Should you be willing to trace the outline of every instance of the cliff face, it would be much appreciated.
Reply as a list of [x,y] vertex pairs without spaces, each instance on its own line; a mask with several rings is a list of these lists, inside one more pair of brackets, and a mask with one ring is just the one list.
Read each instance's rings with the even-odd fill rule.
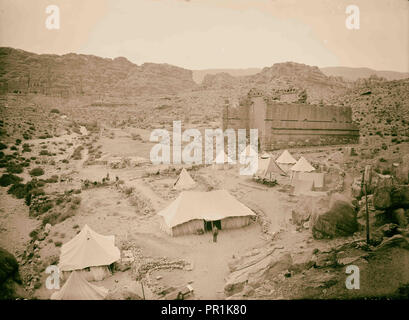
[[40,55],[10,48],[0,48],[0,77],[1,91],[14,92],[12,91],[33,92],[47,94],[65,95],[88,94],[142,94],[171,93],[193,89],[196,85],[193,80],[192,71],[168,65],[148,63],[141,66],[132,63],[125,58],[121,57],[113,59],[102,58],[90,55],[77,54],[55,55]]

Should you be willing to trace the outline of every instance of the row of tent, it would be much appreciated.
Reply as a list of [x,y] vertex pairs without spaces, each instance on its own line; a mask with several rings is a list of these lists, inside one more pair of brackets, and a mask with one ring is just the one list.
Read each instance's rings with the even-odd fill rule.
[[[313,173],[316,169],[302,156],[298,161],[290,154],[288,150],[284,150],[282,154],[275,160],[268,154],[264,153],[258,160],[258,169],[256,175],[259,178],[272,178],[273,175],[286,175],[290,174],[291,182],[294,184],[298,180],[304,181],[309,180],[313,181],[315,187],[319,188],[323,186],[323,174]],[[183,168],[179,176],[173,185],[173,188],[177,190],[184,190],[193,188],[197,185],[187,171]],[[216,158],[217,164],[225,163],[229,163],[231,160],[222,150]],[[248,146],[244,151],[247,157],[252,154],[256,155],[256,153]]]

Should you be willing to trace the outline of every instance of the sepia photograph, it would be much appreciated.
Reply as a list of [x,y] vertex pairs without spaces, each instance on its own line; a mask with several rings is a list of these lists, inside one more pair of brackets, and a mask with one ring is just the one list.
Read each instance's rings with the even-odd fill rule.
[[131,300],[141,306],[151,303],[152,314],[185,317],[247,315],[257,312],[255,302],[304,301],[409,300],[409,1],[405,0],[0,0],[0,302],[35,300]]

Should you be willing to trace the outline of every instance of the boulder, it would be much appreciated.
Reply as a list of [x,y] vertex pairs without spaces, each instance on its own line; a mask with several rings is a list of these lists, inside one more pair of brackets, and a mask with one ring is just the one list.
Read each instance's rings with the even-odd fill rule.
[[44,232],[47,234],[49,234],[51,230],[52,226],[51,224],[47,223],[44,228]]
[[409,240],[408,238],[403,236],[403,235],[398,234],[386,239],[376,248],[376,251],[381,250],[387,249],[395,247],[396,248],[400,248],[409,250]]
[[236,269],[231,273],[226,280],[225,288],[224,289],[226,296],[231,296],[243,291],[243,290],[247,285],[254,288],[259,287],[263,282],[288,269],[292,264],[292,259],[290,253],[279,253],[275,252],[266,255],[262,254],[257,255],[257,261],[254,257],[250,257],[251,263],[245,264],[247,265],[239,264],[243,267]]
[[309,221],[313,213],[321,212],[328,208],[328,200],[325,198],[318,198],[304,197],[299,200],[297,207],[292,211],[292,223],[299,226],[304,226],[305,222]]
[[351,188],[352,196],[355,198],[360,198],[362,195],[361,184],[362,178],[354,178],[353,182],[352,183]]
[[376,209],[385,209],[390,207],[392,203],[391,200],[392,183],[392,179],[391,176],[389,176],[379,175],[378,180],[377,186],[375,189],[374,193],[373,204]]
[[394,219],[399,226],[405,228],[408,224],[408,220],[406,216],[405,211],[403,208],[398,208],[400,209],[396,209],[393,211],[393,215]]
[[4,249],[0,248],[0,300],[5,299],[15,299],[16,283],[21,284],[21,281],[18,270],[19,266],[17,261],[13,255]]
[[395,173],[397,179],[399,183],[405,184],[409,183],[409,154],[402,156],[402,163],[396,168]]
[[399,186],[392,189],[390,197],[391,197],[391,204],[390,206],[397,208],[409,208],[409,185],[401,185],[403,186]]
[[351,200],[340,194],[333,194],[330,201],[329,210],[319,213],[314,213],[312,220],[312,232],[315,239],[330,238],[341,236],[346,236],[351,235],[360,229],[357,222],[357,216],[355,208],[352,204]]

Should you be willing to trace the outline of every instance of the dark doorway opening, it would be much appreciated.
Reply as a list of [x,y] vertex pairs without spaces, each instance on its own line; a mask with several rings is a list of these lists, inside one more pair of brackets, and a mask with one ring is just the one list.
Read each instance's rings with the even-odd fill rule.
[[220,230],[221,230],[221,220],[210,221],[206,221],[205,219],[204,223],[204,227],[205,231],[212,231],[213,224],[214,225]]

